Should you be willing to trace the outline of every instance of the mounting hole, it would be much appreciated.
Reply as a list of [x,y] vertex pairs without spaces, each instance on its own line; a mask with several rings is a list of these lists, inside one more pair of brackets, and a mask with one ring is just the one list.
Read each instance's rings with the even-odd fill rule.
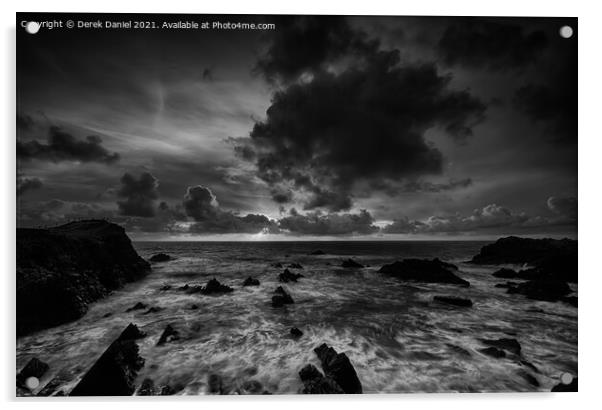
[[573,378],[572,374],[566,372],[561,375],[561,382],[566,385],[570,385],[573,380]]
[[30,34],[36,34],[40,29],[40,25],[39,23],[34,21],[29,21],[31,22],[27,22],[25,26],[25,30]]
[[36,377],[30,377],[25,380],[25,385],[29,390],[33,390],[35,389],[39,386],[40,382],[38,378]]
[[560,36],[566,39],[570,38],[573,34],[573,30],[571,26],[565,25],[567,26],[562,26],[559,30],[559,32]]

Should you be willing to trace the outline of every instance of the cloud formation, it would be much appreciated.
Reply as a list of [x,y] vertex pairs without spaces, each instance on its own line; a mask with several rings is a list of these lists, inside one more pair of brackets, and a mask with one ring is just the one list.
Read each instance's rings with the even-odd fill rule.
[[17,177],[17,194],[18,196],[22,195],[26,192],[32,190],[41,188],[43,185],[42,181],[38,178],[32,177],[33,178],[25,177]]
[[119,154],[115,153],[110,153],[102,144],[101,138],[93,135],[87,136],[85,140],[78,140],[72,135],[63,131],[59,127],[53,126],[49,128],[48,141],[46,145],[35,140],[25,142],[17,141],[17,158],[26,161],[35,159],[55,162],[68,161],[97,162],[109,164],[116,162],[119,158]]
[[143,172],[138,179],[126,172],[121,179],[121,185],[117,192],[117,196],[125,199],[117,202],[120,214],[126,216],[151,217],[155,216],[156,210],[155,201],[159,198],[158,190],[159,182],[151,173]]
[[303,235],[328,236],[349,235],[364,235],[378,232],[379,228],[373,225],[374,220],[371,214],[367,210],[362,210],[358,213],[344,213],[340,214],[332,213],[325,214],[318,211],[308,213],[304,215],[300,214],[292,207],[289,215],[280,219],[279,224],[280,229],[292,234]]

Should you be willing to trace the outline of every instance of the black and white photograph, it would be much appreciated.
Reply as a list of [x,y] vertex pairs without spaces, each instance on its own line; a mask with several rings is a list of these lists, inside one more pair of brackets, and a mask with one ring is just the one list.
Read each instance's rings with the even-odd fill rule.
[[578,19],[574,17],[504,17],[327,15],[16,13],[16,369],[16,397],[147,396],[578,392]]

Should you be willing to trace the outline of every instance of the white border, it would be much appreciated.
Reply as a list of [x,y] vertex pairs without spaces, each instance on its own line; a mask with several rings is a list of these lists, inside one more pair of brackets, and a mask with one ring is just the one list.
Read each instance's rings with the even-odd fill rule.
[[[597,406],[602,400],[596,396],[600,378],[601,361],[600,296],[602,270],[597,256],[602,252],[597,238],[600,234],[601,174],[599,165],[602,148],[600,126],[600,76],[601,62],[600,7],[594,1],[545,1],[507,0],[492,2],[472,0],[422,0],[418,2],[373,0],[352,4],[347,1],[306,0],[293,2],[256,0],[250,1],[219,1],[212,3],[200,1],[174,1],[162,2],[107,0],[101,2],[22,0],[9,3],[5,0],[1,5],[0,19],[2,23],[3,49],[0,67],[3,86],[1,121],[3,128],[0,151],[3,156],[1,165],[3,184],[1,252],[2,302],[4,331],[0,339],[1,351],[4,357],[0,379],[1,397],[11,407],[60,409],[85,407],[95,409],[105,408],[109,401],[112,406],[163,410],[168,403],[175,403],[180,408],[210,408],[214,407],[260,409],[284,407],[288,410],[343,405],[351,409],[361,409],[371,405],[381,408],[404,408],[463,409],[472,408],[503,409],[541,406],[547,409],[587,408]],[[579,184],[580,297],[579,318],[579,394],[481,394],[381,395],[321,397],[295,396],[243,397],[155,398],[148,400],[104,399],[100,401],[70,399],[66,401],[14,400],[15,353],[14,326],[15,145],[15,11],[94,12],[131,12],[253,14],[354,14],[377,15],[471,15],[524,16],[562,16],[579,17]]]

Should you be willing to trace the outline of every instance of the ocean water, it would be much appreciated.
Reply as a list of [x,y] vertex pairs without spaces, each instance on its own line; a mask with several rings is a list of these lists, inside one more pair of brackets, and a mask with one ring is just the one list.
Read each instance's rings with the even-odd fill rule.
[[[50,364],[51,369],[41,382],[40,388],[53,376],[63,379],[62,387],[67,393],[120,332],[132,321],[149,335],[139,341],[140,354],[147,361],[136,382],[150,377],[158,385],[169,385],[183,395],[206,394],[209,375],[221,375],[225,389],[231,393],[245,393],[248,381],[259,382],[263,389],[275,394],[297,394],[303,386],[297,372],[309,362],[321,368],[313,349],[324,342],[347,354],[356,371],[366,393],[550,391],[564,373],[577,374],[577,309],[567,304],[533,301],[493,286],[506,281],[490,276],[499,266],[475,266],[465,263],[486,243],[479,242],[138,242],[133,245],[145,259],[159,252],[169,253],[175,260],[153,264],[152,274],[140,281],[129,285],[90,306],[88,313],[79,320],[17,339],[17,369],[21,369],[32,356]],[[402,282],[377,272],[381,265],[408,257],[437,258],[459,265],[458,275],[472,283],[469,288],[446,285]],[[483,339],[516,338],[522,346],[521,357],[492,358],[481,353]],[[183,284],[203,285],[213,277],[235,289],[232,293],[219,296],[189,294],[176,289]],[[284,270],[270,266],[276,263],[301,263],[303,277],[296,283],[280,284],[276,276]],[[433,295],[450,295],[470,298],[474,303],[473,308],[458,308],[433,302]],[[283,308],[272,308],[271,299],[274,289],[282,284],[296,302]],[[180,332],[180,340],[155,346],[167,323]],[[145,314],[145,310],[124,312],[138,302],[161,308],[160,312]],[[350,257],[365,265],[364,269],[344,269],[339,267],[341,261]],[[242,283],[249,275],[261,281],[259,287],[242,287]],[[305,333],[300,339],[293,339],[288,332],[293,326]],[[327,255],[311,256],[309,252],[322,249]],[[528,381],[532,375],[540,386]],[[171,290],[160,290],[165,285],[172,285]]]

